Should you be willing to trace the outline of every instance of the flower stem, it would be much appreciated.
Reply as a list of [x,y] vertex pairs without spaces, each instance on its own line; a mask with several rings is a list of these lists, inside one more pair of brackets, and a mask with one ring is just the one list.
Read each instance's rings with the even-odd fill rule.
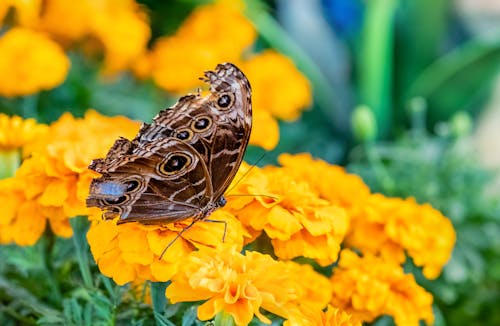
[[34,94],[29,96],[25,96],[21,98],[21,104],[22,114],[24,118],[33,118],[38,119],[38,94]]
[[3,179],[14,176],[15,172],[21,163],[21,152],[17,149],[11,149],[13,150],[0,151],[0,179]]
[[72,239],[75,246],[76,251],[76,255],[79,267],[85,287],[89,288],[93,288],[93,283],[91,273],[89,266],[88,246],[85,238],[88,227],[88,222],[86,218],[82,216],[78,216],[70,219],[70,223],[74,233]]
[[375,172],[375,176],[377,180],[385,191],[390,195],[394,191],[395,187],[395,183],[384,166],[377,151],[376,151],[375,147],[371,141],[369,141],[364,144],[368,160],[373,168]]

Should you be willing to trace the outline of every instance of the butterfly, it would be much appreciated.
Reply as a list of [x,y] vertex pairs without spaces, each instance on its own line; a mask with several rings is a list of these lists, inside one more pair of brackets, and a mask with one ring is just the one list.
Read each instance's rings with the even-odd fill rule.
[[181,97],[175,105],[159,112],[151,124],[144,123],[133,140],[122,138],[117,139],[105,158],[93,160],[89,166],[91,170],[98,172],[101,176],[92,180],[86,206],[102,208],[104,219],[113,219],[119,217],[117,223],[134,222],[145,224],[167,224],[193,218],[193,222],[206,219],[213,211],[225,205],[224,193],[231,183],[242,161],[250,137],[252,122],[251,89],[249,81],[240,69],[231,63],[223,63],[216,66],[215,71],[207,71],[201,79],[210,84],[209,95],[189,94]]

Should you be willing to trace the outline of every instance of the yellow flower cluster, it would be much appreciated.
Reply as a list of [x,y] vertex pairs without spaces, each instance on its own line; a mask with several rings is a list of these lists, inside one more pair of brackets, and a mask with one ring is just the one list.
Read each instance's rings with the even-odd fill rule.
[[292,155],[284,154],[279,157],[279,161],[287,170],[289,174],[308,181],[311,186],[320,196],[346,209],[350,220],[350,225],[345,244],[365,252],[382,255],[387,258],[402,264],[406,259],[405,252],[411,257],[416,265],[423,267],[423,274],[430,279],[435,279],[440,273],[442,268],[450,258],[456,239],[456,235],[451,222],[437,210],[433,208],[428,204],[420,205],[413,199],[388,198],[380,194],[371,194],[369,189],[358,176],[346,173],[342,167],[330,165],[322,160],[313,160],[309,154]]
[[416,265],[423,267],[423,274],[431,280],[439,276],[442,268],[450,258],[456,239],[456,235],[451,222],[438,211],[428,204],[420,205],[412,198],[404,199],[386,197],[380,194],[372,194],[362,206],[358,208],[358,212],[351,215],[351,228],[345,244],[359,249],[364,253],[371,253],[384,256],[388,260],[393,260],[401,264],[406,260],[405,251],[411,257]]
[[17,27],[7,31],[6,33],[0,36],[0,77],[0,95],[10,97],[31,94],[56,87],[62,83],[66,77],[70,64],[69,60],[60,46],[49,38],[45,34],[21,27]]
[[[47,219],[54,233],[60,236],[69,237],[72,233],[69,223],[68,218],[79,215],[84,215],[88,213],[85,203],[91,179],[96,175],[86,168],[93,158],[103,156],[118,136],[133,136],[139,128],[139,124],[123,117],[107,118],[94,111],[89,111],[83,119],[76,119],[69,114],[65,114],[57,121],[50,125],[49,130],[29,145],[30,151],[30,157],[25,160],[16,172],[14,177],[3,180],[0,186],[0,202],[9,202],[9,209],[0,214],[0,238],[4,244],[13,241],[20,245],[29,245],[35,243],[39,238],[44,229]],[[30,232],[16,232],[20,230],[30,230]]]
[[133,0],[116,1],[112,0],[86,0],[74,2],[70,2],[63,0],[46,0],[38,22],[37,27],[52,34],[59,40],[67,44],[87,39],[95,39],[105,51],[105,72],[112,73],[129,68],[143,53],[146,49],[151,33],[146,14],[142,8]]
[[221,62],[230,61],[240,66],[249,78],[253,91],[254,126],[251,137],[250,143],[271,151],[279,142],[279,131],[276,119],[293,120],[297,118],[302,110],[311,105],[312,99],[310,83],[296,68],[290,59],[274,51],[270,50],[243,59],[244,55],[256,40],[257,34],[251,22],[243,15],[244,5],[242,1],[216,1],[215,3],[199,6],[190,14],[174,35],[159,38],[155,43],[152,51],[136,62],[136,74],[142,78],[150,76],[161,87],[171,92],[184,93],[201,85],[197,78],[200,71],[209,69]]
[[92,217],[93,222],[87,235],[91,250],[101,272],[105,275],[112,278],[116,283],[121,285],[131,282],[137,282],[146,280],[157,281],[169,281],[177,271],[184,258],[196,248],[209,247],[219,248],[229,245],[233,245],[240,249],[243,247],[244,230],[238,220],[229,213],[219,210],[212,214],[211,219],[227,222],[227,236],[224,235],[224,227],[221,223],[205,222],[196,223],[180,237],[175,239],[179,232],[190,224],[190,220],[164,226],[154,225],[143,225],[136,223],[129,223],[118,225],[112,220],[101,221],[101,215],[97,214]]
[[98,49],[104,49],[104,65],[106,73],[112,73],[129,68],[145,51],[151,33],[145,13],[134,0],[115,1],[111,0],[86,0],[71,2],[63,0],[30,1],[9,0],[0,2],[0,25],[9,10],[13,10],[13,27],[0,37],[0,73],[3,77],[0,81],[0,95],[7,96],[29,95],[42,90],[54,88],[63,82],[69,69],[69,61],[60,45],[67,46],[84,42],[85,49],[90,53]]
[[202,320],[209,320],[222,311],[231,315],[237,325],[248,325],[254,316],[266,324],[271,321],[261,313],[260,308],[286,318],[299,319],[301,304],[306,301],[311,309],[319,314],[322,308],[326,305],[331,294],[331,286],[325,277],[317,273],[309,265],[301,265],[291,262],[283,262],[275,261],[272,257],[256,252],[247,251],[244,256],[232,247],[227,247],[223,250],[202,249],[189,255],[179,268],[179,272],[172,278],[172,282],[166,291],[166,295],[172,303],[187,301],[195,301],[206,300],[198,309],[198,318]]
[[152,77],[159,86],[172,92],[181,93],[194,89],[200,85],[198,78],[200,72],[212,68],[221,62],[227,61],[237,63],[240,59],[241,53],[256,40],[256,32],[252,25],[241,13],[241,5],[238,0],[233,3],[219,2],[197,7],[187,18],[174,35],[160,38],[155,42],[154,49],[151,55],[151,69]]
[[382,315],[389,315],[393,317],[397,325],[412,326],[418,326],[420,320],[424,320],[427,324],[432,324],[434,319],[432,308],[432,295],[416,284],[413,274],[405,274],[402,267],[398,263],[370,254],[366,254],[362,257],[347,249],[342,251],[340,260],[331,277],[333,288],[332,305],[352,313],[353,317],[359,321],[370,322]]
[[[323,265],[331,264],[337,260],[340,247],[348,227],[348,220],[345,210],[327,200],[319,198],[312,189],[308,182],[292,177],[287,168],[269,167],[264,168],[252,167],[243,180],[227,195],[228,199],[227,209],[237,216],[243,224],[251,229],[251,233],[255,236],[263,230],[270,239],[276,255],[282,259],[290,259],[301,256],[313,259]],[[239,170],[240,174],[246,173],[250,169],[246,164]],[[234,180],[240,180],[238,174]]]

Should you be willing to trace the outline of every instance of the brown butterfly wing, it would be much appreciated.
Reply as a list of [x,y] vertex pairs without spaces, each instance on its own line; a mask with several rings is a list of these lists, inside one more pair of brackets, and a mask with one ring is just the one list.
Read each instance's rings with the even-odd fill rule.
[[214,192],[214,201],[221,197],[233,179],[242,161],[250,136],[252,120],[251,97],[251,89],[248,79],[235,65],[228,63],[217,65],[215,71],[206,71],[204,80],[210,84],[210,96],[203,97],[199,94],[192,94],[184,96],[171,108],[161,111],[154,119],[152,124],[144,124],[135,140],[139,143],[145,143],[166,137],[175,137],[193,146],[207,164],[212,181]]
[[206,165],[198,153],[189,145],[175,138],[165,138],[157,142],[153,142],[136,148],[129,154],[123,155],[120,163],[109,166],[100,178],[94,179],[91,185],[87,205],[99,207],[105,210],[104,217],[109,219],[120,215],[120,222],[126,222],[137,221],[145,224],[168,223],[192,217],[196,217],[203,213],[202,208],[208,206],[213,196],[211,183]]
[[226,63],[217,66],[215,72],[209,72],[205,73],[206,80],[211,84],[210,90],[212,94],[210,99],[211,107],[216,110],[214,115],[216,128],[215,132],[215,136],[210,144],[210,155],[207,164],[212,180],[215,198],[221,198],[233,179],[242,161],[250,137],[252,122],[251,89],[249,81],[245,76],[236,66]]

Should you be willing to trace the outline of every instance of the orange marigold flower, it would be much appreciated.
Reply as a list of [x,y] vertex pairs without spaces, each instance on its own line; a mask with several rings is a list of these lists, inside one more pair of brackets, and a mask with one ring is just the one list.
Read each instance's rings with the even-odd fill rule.
[[[88,111],[83,119],[76,119],[69,114],[65,114],[57,121],[50,125],[49,130],[36,140],[30,144],[31,156],[20,165],[12,182],[22,185],[23,198],[21,202],[13,200],[11,216],[22,216],[22,218],[15,220],[19,227],[28,228],[32,225],[46,225],[47,219],[54,233],[60,236],[69,237],[72,233],[68,218],[79,215],[84,215],[88,213],[85,203],[90,183],[95,174],[87,168],[93,158],[102,157],[113,143],[120,136],[134,136],[139,128],[139,124],[124,117],[109,118],[101,115],[94,111]],[[23,214],[24,207],[30,207],[37,214]],[[9,228],[1,228],[0,233],[10,233]],[[16,243],[24,245],[26,241],[17,242],[15,238]]]
[[383,255],[387,259],[392,259],[400,263],[405,261],[405,251],[411,257],[416,265],[423,267],[423,274],[431,280],[437,277],[450,257],[456,240],[456,235],[451,222],[437,210],[428,204],[420,205],[412,198],[404,199],[386,197],[380,194],[374,194],[369,197],[365,204],[357,213],[352,215],[350,232],[346,238],[346,244],[359,249],[363,252]]
[[[295,263],[291,262],[286,263],[273,260],[269,255],[248,251],[243,255],[230,246],[223,250],[214,250],[204,249],[191,253],[179,268],[179,272],[173,277],[171,285],[166,289],[166,295],[172,303],[184,301],[193,301],[206,300],[198,309],[198,319],[207,320],[212,318],[218,313],[223,311],[231,315],[237,325],[248,325],[255,315],[263,323],[271,323],[260,311],[261,308],[287,318],[291,311],[296,310],[301,300],[306,300],[307,291],[324,291],[328,292],[329,287],[324,278],[307,267],[303,269]],[[325,302],[314,304],[315,308],[321,309]],[[308,285],[312,284],[327,286],[318,289]],[[302,275],[297,272],[306,271]]]
[[351,210],[363,205],[364,201],[370,196],[370,190],[360,177],[354,174],[347,173],[343,167],[331,164],[319,159],[313,159],[309,153],[293,154],[283,154],[279,156],[278,161],[289,173],[298,178],[309,183],[312,189],[320,195],[320,197],[326,199],[347,209]]
[[[120,1],[106,0],[102,1],[84,0],[73,3],[62,0],[48,0],[41,15],[38,27],[54,35],[64,43],[76,42],[86,38],[97,39],[104,49],[105,53],[105,73],[114,73],[129,68],[137,58],[141,56],[145,51],[151,32],[146,15],[141,7],[134,0],[126,0]],[[61,16],[66,18],[61,20]]]
[[11,117],[0,112],[0,151],[8,151],[21,148],[22,147],[29,144],[47,132],[48,128],[46,124],[38,124],[35,119],[24,119],[18,116],[13,116]]
[[41,90],[45,90],[53,88],[61,84],[65,79],[69,69],[70,63],[61,47],[50,39],[44,34],[20,27],[16,27],[8,31],[0,37],[0,75],[0,95],[9,97],[27,95],[35,93]]
[[13,242],[19,245],[33,245],[40,238],[44,231],[46,226],[46,219],[36,203],[27,199],[24,189],[30,186],[17,178],[9,178],[0,181],[0,201],[2,204],[2,210],[0,213],[0,244],[7,244]]
[[252,99],[253,105],[256,111],[261,110],[269,111],[272,115],[281,119],[290,121],[297,119],[303,109],[309,107],[312,103],[312,93],[311,86],[307,78],[298,71],[293,62],[283,55],[273,50],[266,50],[252,57],[247,61],[243,62],[242,68],[251,82],[253,93]]
[[253,119],[252,130],[249,142],[249,144],[258,146],[263,148],[266,150],[270,150],[274,149],[277,145],[279,141],[279,126],[277,121],[269,112],[260,110],[253,111]]
[[333,293],[332,304],[351,313],[355,319],[366,322],[370,322],[383,315],[389,315],[393,317],[397,325],[412,326],[418,326],[421,319],[432,325],[434,319],[432,308],[433,296],[417,284],[412,274],[405,274],[402,267],[396,262],[369,254],[360,257],[348,249],[342,251],[338,266],[334,271],[331,279],[333,286]]
[[[151,31],[145,14],[135,2],[130,0],[116,2],[118,1],[107,1],[105,14],[97,16],[92,27],[95,35],[103,44],[105,51],[105,73],[114,73],[129,68],[134,62],[138,58],[146,51],[147,44],[151,35]],[[97,9],[93,14],[100,13]]]
[[[227,208],[239,218],[243,224],[257,231],[263,230],[271,240],[276,255],[284,260],[302,256],[314,259],[324,266],[336,262],[340,246],[348,227],[348,220],[345,210],[324,199],[319,198],[306,182],[294,179],[286,169],[274,167],[268,167],[261,169],[254,167],[227,197],[232,199],[228,202]],[[248,166],[241,166],[239,174],[248,172]],[[236,198],[231,198],[231,194],[235,194]],[[238,176],[234,180],[241,180]]]
[[304,304],[301,308],[301,313],[297,315],[294,315],[284,322],[283,326],[300,326],[305,325],[328,326],[360,326],[362,325],[360,321],[355,321],[349,313],[340,309],[332,307],[331,305],[328,305],[326,312],[319,309],[311,308],[308,304]]
[[174,223],[163,226],[155,225],[142,225],[138,223],[128,223],[117,225],[116,221],[110,220],[101,221],[100,212],[92,216],[93,222],[88,232],[87,237],[94,258],[103,274],[112,278],[118,284],[122,285],[129,282],[135,282],[147,280],[154,281],[168,281],[177,271],[183,259],[197,247],[218,247],[234,245],[242,249],[244,230],[239,222],[230,214],[221,210],[212,213],[211,219],[225,221],[227,225],[227,234],[223,243],[224,231],[224,226],[219,223],[203,222],[197,222],[179,238],[175,240],[165,252],[161,260],[159,258],[172,240],[176,238],[179,232],[190,224],[189,220],[178,223]]
[[3,0],[0,4],[0,26],[5,16],[10,9],[15,9],[14,12],[15,23],[27,27],[31,27],[35,25],[38,21],[39,13],[42,7],[42,0]]
[[256,32],[252,24],[242,14],[242,2],[219,1],[215,3],[197,7],[182,24],[175,35],[158,39],[154,47],[151,57],[153,78],[160,87],[170,91],[183,93],[200,85],[198,80],[199,72],[209,69],[218,63],[226,61],[233,62],[238,62],[244,50],[250,46],[256,39]]

